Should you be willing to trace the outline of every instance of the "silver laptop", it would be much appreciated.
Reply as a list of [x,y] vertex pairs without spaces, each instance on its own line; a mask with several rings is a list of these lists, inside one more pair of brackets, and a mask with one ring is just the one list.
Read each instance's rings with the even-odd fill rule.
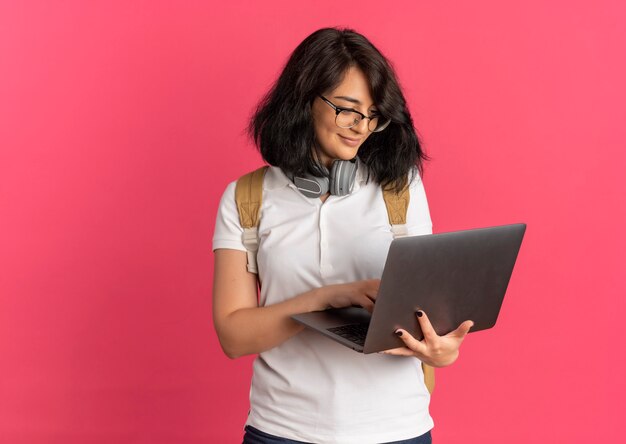
[[293,319],[359,352],[372,353],[403,346],[403,341],[394,334],[396,329],[403,328],[420,340],[424,338],[414,312],[419,309],[426,312],[437,334],[444,335],[455,329],[465,320],[471,320],[475,323],[470,332],[488,329],[495,325],[526,228],[526,224],[514,224],[494,227],[418,236],[399,238],[392,241],[386,261],[379,290],[372,314],[360,307],[333,309],[294,315]]

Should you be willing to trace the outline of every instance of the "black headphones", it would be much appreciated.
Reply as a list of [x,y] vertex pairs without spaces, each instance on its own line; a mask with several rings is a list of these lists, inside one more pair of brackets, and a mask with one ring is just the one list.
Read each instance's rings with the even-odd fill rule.
[[343,196],[351,193],[355,180],[357,168],[357,157],[350,160],[337,160],[333,161],[329,175],[329,177],[319,177],[308,174],[301,176],[290,176],[297,189],[305,196],[311,198],[317,198],[325,194],[329,191],[331,195]]

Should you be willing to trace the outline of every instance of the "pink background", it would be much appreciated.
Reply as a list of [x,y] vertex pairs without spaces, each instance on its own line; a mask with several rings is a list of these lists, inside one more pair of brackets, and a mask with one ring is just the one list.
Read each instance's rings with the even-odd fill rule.
[[427,152],[434,158],[426,167],[425,182],[436,232],[523,221],[529,227],[496,329],[469,336],[455,365],[440,370],[431,409],[436,423],[433,435],[436,443],[624,442],[625,361],[622,322],[625,308],[626,138],[626,9],[621,1],[394,1],[385,6],[379,1],[256,2],[24,1],[0,1],[0,443],[239,443],[247,410],[251,357],[232,361],[223,356],[211,323],[212,233],[218,201],[227,183],[260,164],[260,157],[242,132],[252,108],[278,75],[292,49],[311,32],[323,26],[349,26],[367,35],[394,63]]

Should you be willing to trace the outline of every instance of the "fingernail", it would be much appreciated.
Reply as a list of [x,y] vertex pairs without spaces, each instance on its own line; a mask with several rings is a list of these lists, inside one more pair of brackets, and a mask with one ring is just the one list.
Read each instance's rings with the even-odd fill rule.
[[397,330],[396,332],[395,330],[395,334],[398,336],[402,336],[402,334],[403,334],[401,330]]
[[422,317],[423,313],[421,310],[418,310],[417,312],[416,310],[416,314],[418,317]]

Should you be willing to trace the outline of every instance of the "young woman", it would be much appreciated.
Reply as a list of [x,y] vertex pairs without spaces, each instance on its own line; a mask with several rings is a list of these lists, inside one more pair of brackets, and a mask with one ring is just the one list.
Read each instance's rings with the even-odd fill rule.
[[[269,168],[263,181],[263,199],[259,229],[258,274],[261,295],[257,299],[257,275],[247,272],[246,250],[235,202],[235,182],[228,184],[219,206],[213,242],[215,254],[213,320],[223,351],[231,358],[257,353],[250,393],[251,407],[245,427],[244,443],[430,443],[433,422],[428,410],[430,395],[424,383],[421,362],[434,367],[448,366],[457,359],[460,345],[473,323],[467,320],[447,336],[437,336],[423,311],[416,315],[426,338],[419,342],[403,329],[396,332],[407,346],[377,354],[362,355],[290,320],[292,314],[356,305],[372,310],[389,246],[393,238],[381,187],[401,188],[408,183],[410,200],[407,217],[408,235],[430,234],[432,226],[421,176],[424,156],[398,82],[388,60],[363,36],[349,29],[322,28],[309,36],[294,50],[276,83],[261,102],[248,128]],[[341,172],[337,165],[356,166],[356,175],[349,180],[347,191],[325,189]],[[294,184],[300,177],[320,185],[318,194],[305,193]]]

